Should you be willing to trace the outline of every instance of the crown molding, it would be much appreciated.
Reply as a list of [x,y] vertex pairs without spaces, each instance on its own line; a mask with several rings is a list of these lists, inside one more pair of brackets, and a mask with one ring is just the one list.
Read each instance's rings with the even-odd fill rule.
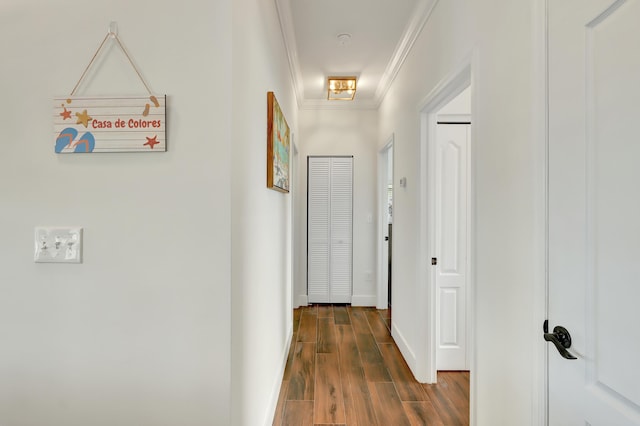
[[304,87],[298,59],[294,25],[293,22],[293,16],[290,5],[290,0],[275,0],[275,3],[286,52],[288,59],[289,67],[297,102],[299,108],[304,98]]
[[333,109],[337,110],[356,109],[377,109],[380,105],[391,85],[395,79],[422,30],[428,21],[439,0],[421,0],[417,3],[409,23],[391,58],[377,87],[373,100],[342,102],[319,100],[307,100],[304,96],[304,86],[298,58],[293,17],[289,0],[275,0],[275,3],[288,61],[291,76],[298,106],[302,109]]
[[391,85],[395,79],[406,59],[422,30],[428,21],[439,0],[421,0],[416,5],[411,20],[407,26],[403,36],[399,42],[389,63],[379,83],[375,93],[375,98],[379,107]]

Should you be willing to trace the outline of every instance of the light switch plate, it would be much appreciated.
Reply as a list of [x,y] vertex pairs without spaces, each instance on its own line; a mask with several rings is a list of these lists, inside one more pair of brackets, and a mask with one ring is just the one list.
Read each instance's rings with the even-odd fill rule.
[[34,259],[36,263],[82,263],[82,227],[35,227],[35,254]]

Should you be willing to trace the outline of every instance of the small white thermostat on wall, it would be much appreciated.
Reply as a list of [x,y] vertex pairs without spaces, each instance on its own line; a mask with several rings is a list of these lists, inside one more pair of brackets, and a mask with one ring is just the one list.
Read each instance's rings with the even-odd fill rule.
[[35,252],[34,259],[36,263],[82,263],[82,227],[35,227]]

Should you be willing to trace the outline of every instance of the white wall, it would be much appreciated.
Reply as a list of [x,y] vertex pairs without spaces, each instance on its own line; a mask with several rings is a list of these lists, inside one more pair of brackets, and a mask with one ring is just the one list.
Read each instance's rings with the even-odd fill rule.
[[[376,306],[376,284],[376,184],[378,115],[377,111],[365,110],[300,110],[299,115],[299,134],[297,139],[299,149],[298,198],[297,211],[300,219],[300,225],[297,229],[299,253],[301,253],[299,274],[296,280],[295,294],[297,305],[305,305],[307,292],[306,271],[306,246],[307,206],[306,202],[307,176],[306,156],[321,155],[354,155],[353,266],[353,292],[352,305],[357,306]],[[368,221],[370,214],[372,221]]]
[[[403,351],[405,358],[419,380],[426,380],[419,374],[420,364],[426,361],[426,326],[424,316],[427,301],[421,298],[425,284],[418,281],[420,261],[418,257],[419,250],[420,210],[420,111],[425,98],[440,81],[462,63],[472,50],[469,15],[462,0],[439,2],[430,19],[414,46],[383,102],[380,109],[380,121],[381,131],[378,139],[380,147],[386,143],[386,135],[395,134],[394,153],[394,222],[392,286],[394,337]],[[407,177],[406,187],[401,187],[398,180],[402,177]]]
[[[0,5],[0,71],[2,150],[0,157],[0,354],[0,424],[8,426],[214,425],[230,423],[230,218],[231,86],[214,84],[231,78],[231,3],[227,0],[211,1],[152,2],[140,0],[83,1],[5,0]],[[168,153],[57,155],[53,152],[52,97],[69,94],[105,35],[110,21],[117,21],[120,36],[154,91],[168,95]],[[33,260],[33,228],[37,225],[76,225],[84,227],[84,263],[79,265],[35,264]],[[83,90],[84,94],[142,94],[146,92],[117,49],[112,49]]]
[[[0,6],[0,69],[2,148],[0,159],[0,340],[0,425],[54,426],[133,424],[142,425],[270,424],[290,331],[291,204],[298,195],[297,213],[306,219],[306,155],[355,155],[354,294],[362,302],[375,299],[375,225],[365,220],[375,209],[376,146],[395,133],[396,177],[407,176],[407,186],[394,192],[394,324],[414,353],[408,360],[414,369],[425,329],[417,322],[417,239],[419,187],[419,110],[422,99],[473,52],[474,104],[474,160],[476,199],[476,355],[472,382],[477,425],[532,425],[535,378],[530,372],[539,331],[531,301],[536,296],[535,194],[540,192],[535,176],[532,99],[533,63],[531,2],[441,0],[378,113],[373,111],[300,111],[298,191],[287,196],[265,188],[266,91],[274,90],[295,134],[297,114],[273,4],[256,0],[186,0],[177,3],[124,0],[88,4],[77,0],[4,0]],[[152,88],[168,95],[168,153],[151,154],[54,155],[51,127],[51,98],[69,93],[105,34],[110,20],[118,21],[121,37]],[[33,264],[33,227],[37,225],[77,225],[85,227],[85,257],[82,265]],[[124,62],[109,56],[83,88],[87,93],[132,94],[145,93]],[[295,296],[304,295],[306,266],[300,265]],[[372,281],[363,280],[370,269]]]
[[232,105],[234,111],[232,137],[232,296],[232,372],[233,425],[270,425],[272,421],[292,332],[292,224],[291,210],[294,193],[285,194],[266,188],[266,167],[267,91],[273,91],[289,124],[292,134],[297,134],[297,109],[274,1],[234,0],[233,5],[233,63],[234,77]]
[[471,115],[471,87],[469,86],[454,98],[441,108],[438,112],[438,116],[445,115],[445,116],[452,115],[456,116],[463,115]]
[[474,281],[475,307],[475,361],[472,368],[472,412],[479,425],[525,425],[534,423],[537,415],[534,403],[542,376],[534,376],[536,360],[533,354],[540,343],[539,324],[534,324],[536,295],[543,284],[536,280],[539,253],[536,246],[540,229],[535,213],[540,211],[537,198],[543,181],[537,181],[536,145],[534,121],[535,86],[534,15],[532,2],[515,2],[500,0],[479,3],[466,0],[451,0],[439,2],[380,108],[381,131],[378,140],[381,147],[387,135],[395,133],[395,177],[407,176],[407,188],[396,187],[394,203],[394,226],[393,311],[394,337],[403,344],[403,352],[413,370],[417,372],[427,356],[425,341],[427,326],[421,319],[421,312],[427,301],[416,296],[423,294],[426,283],[419,281],[420,269],[427,263],[415,256],[419,251],[418,229],[420,224],[420,110],[426,97],[446,78],[470,60],[472,68],[474,133],[472,143],[473,181],[476,208]]

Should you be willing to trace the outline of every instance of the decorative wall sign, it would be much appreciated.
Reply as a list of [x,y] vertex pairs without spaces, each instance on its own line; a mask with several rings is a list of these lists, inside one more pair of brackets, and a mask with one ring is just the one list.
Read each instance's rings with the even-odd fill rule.
[[[154,95],[133,62],[116,33],[114,21],[112,22],[108,33],[79,79],[70,96],[56,98],[53,105],[55,153],[126,152],[166,152],[166,95]],[[148,95],[140,96],[117,96],[83,97],[75,96],[76,91],[106,43],[110,39],[115,40],[147,90]]]
[[144,97],[66,97],[54,99],[54,132],[56,153],[119,152],[161,152],[166,151],[165,122],[165,96],[151,96]]
[[289,168],[290,138],[290,130],[283,114],[273,92],[267,92],[268,107],[267,122],[267,187],[282,192],[289,193],[289,181],[290,183]]

